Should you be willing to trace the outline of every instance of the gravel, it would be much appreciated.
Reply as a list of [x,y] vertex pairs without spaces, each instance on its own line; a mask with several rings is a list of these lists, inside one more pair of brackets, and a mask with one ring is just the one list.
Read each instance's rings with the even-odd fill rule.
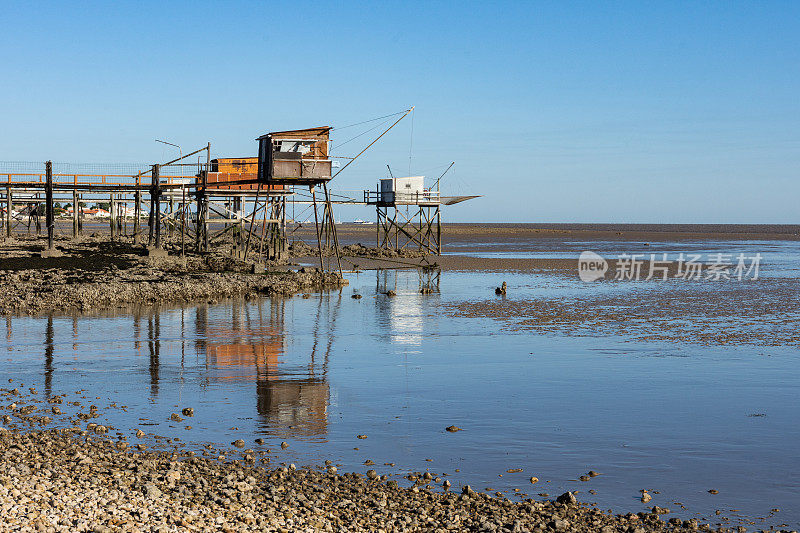
[[514,532],[577,531],[630,532],[711,530],[695,521],[666,522],[656,513],[614,515],[579,503],[573,494],[567,493],[552,501],[513,501],[476,493],[466,486],[461,493],[415,486],[408,489],[382,480],[378,472],[338,474],[335,468],[316,467],[267,469],[247,460],[220,461],[183,451],[133,451],[121,440],[86,435],[78,427],[46,430],[0,431],[0,508],[3,518],[1,531],[420,531],[507,531]]

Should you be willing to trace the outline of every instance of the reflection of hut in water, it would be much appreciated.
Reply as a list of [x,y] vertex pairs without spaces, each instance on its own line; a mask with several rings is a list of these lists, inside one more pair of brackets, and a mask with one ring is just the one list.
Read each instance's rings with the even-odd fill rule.
[[399,295],[393,298],[380,298],[376,299],[379,315],[384,315],[386,322],[390,327],[390,338],[393,343],[419,347],[422,343],[425,318],[424,294],[438,293],[439,275],[439,270],[430,269],[408,270],[392,270],[386,269],[376,271],[376,285],[378,293],[385,293],[390,290]]
[[[253,304],[233,303],[230,320],[214,320],[209,323],[207,316],[201,318],[198,322],[203,324],[203,328],[198,327],[198,332],[205,332],[205,351],[208,364],[218,371],[216,379],[248,381],[256,381],[257,409],[274,431],[291,436],[309,436],[323,434],[327,432],[327,408],[329,397],[329,387],[324,377],[318,377],[313,363],[299,367],[287,364],[285,360],[285,339],[282,301],[259,303],[256,312],[246,309]],[[262,315],[261,305],[269,306],[269,313],[266,317]]]
[[301,380],[257,380],[258,412],[282,428],[292,427],[288,434],[309,436],[327,433],[327,409],[329,397],[329,384],[321,379],[312,378]]

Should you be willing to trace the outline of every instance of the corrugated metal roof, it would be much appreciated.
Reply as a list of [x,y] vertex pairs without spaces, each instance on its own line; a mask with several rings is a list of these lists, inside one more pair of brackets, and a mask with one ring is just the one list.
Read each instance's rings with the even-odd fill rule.
[[272,132],[263,135],[257,138],[257,140],[263,139],[268,136],[283,135],[289,135],[291,134],[299,136],[311,135],[316,136],[327,133],[333,128],[329,126],[322,126],[320,127],[316,127],[296,130],[292,130]]

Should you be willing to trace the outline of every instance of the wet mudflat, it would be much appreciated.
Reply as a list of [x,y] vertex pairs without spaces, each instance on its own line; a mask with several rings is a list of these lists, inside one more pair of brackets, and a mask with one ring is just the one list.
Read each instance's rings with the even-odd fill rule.
[[[522,327],[514,321],[526,317],[513,303],[548,298],[620,297],[615,291],[629,292],[623,285],[585,285],[561,275],[462,271],[420,272],[415,270],[370,272],[349,275],[350,286],[340,290],[282,298],[121,311],[98,316],[5,317],[5,334],[0,342],[0,371],[44,396],[68,393],[84,405],[60,407],[68,418],[92,403],[101,408],[94,422],[132,438],[138,428],[151,448],[202,451],[204,444],[230,448],[237,439],[270,457],[271,464],[318,465],[329,459],[342,472],[375,472],[408,487],[408,473],[429,471],[431,484],[441,491],[444,481],[515,501],[552,499],[569,490],[579,499],[619,513],[651,511],[653,505],[671,509],[668,516],[760,528],[784,524],[796,530],[799,522],[796,442],[800,436],[796,407],[799,379],[796,346],[639,339],[625,331],[605,330],[599,335]],[[487,315],[459,312],[461,305],[513,304]],[[504,279],[510,288],[506,299],[494,297],[494,288]],[[183,407],[193,408],[193,417],[182,416]],[[735,310],[728,312],[730,321],[737,325]],[[652,499],[642,503],[643,488]]]
[[0,314],[87,313],[93,311],[169,302],[212,301],[226,297],[250,297],[260,295],[291,295],[299,291],[341,286],[343,281],[338,275],[328,272],[323,275],[313,272],[305,273],[287,269],[285,261],[262,264],[258,268],[218,249],[208,254],[181,253],[174,239],[169,247],[172,254],[164,252],[151,256],[143,245],[137,245],[127,240],[110,242],[91,237],[75,241],[63,238],[57,240],[57,257],[41,257],[47,241],[31,236],[0,240]]

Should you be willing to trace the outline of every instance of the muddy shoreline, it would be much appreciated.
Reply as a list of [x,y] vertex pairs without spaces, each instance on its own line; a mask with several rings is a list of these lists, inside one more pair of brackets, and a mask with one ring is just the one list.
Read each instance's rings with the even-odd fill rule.
[[52,312],[61,314],[82,313],[141,305],[203,301],[213,302],[224,298],[264,296],[287,296],[305,291],[314,291],[346,285],[346,281],[334,273],[321,274],[313,269],[293,270],[284,265],[274,263],[264,265],[264,271],[253,272],[253,266],[221,253],[154,258],[148,257],[142,247],[123,242],[106,242],[95,239],[86,239],[76,242],[65,240],[57,241],[57,248],[62,255],[58,257],[41,258],[45,242],[41,239],[16,239],[0,243],[0,315],[11,314],[34,315]]

